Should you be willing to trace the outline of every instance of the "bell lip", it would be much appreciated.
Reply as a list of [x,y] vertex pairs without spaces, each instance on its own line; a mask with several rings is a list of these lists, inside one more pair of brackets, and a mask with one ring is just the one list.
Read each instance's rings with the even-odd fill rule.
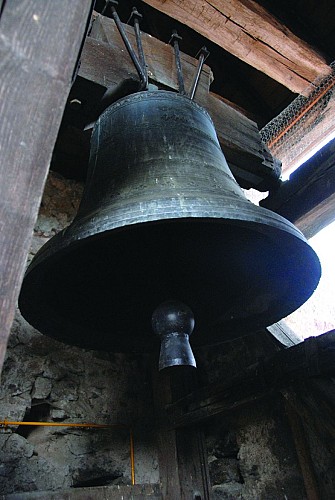
[[187,367],[196,369],[197,367],[197,365],[195,360],[194,358],[194,362],[185,363],[181,358],[175,358],[173,363],[165,364],[159,362],[159,364],[158,368],[160,372],[163,370],[179,367]]
[[[78,336],[74,339],[69,338],[69,332],[76,327],[68,323],[63,333],[61,319],[47,315],[40,317],[40,310],[38,304],[43,297],[43,293],[39,289],[39,281],[43,281],[43,274],[47,269],[70,252],[74,252],[88,241],[101,238],[108,238],[109,234],[114,235],[124,231],[129,231],[129,227],[136,229],[144,224],[149,225],[176,223],[200,222],[205,224],[234,225],[253,229],[267,235],[275,242],[286,234],[286,245],[298,238],[302,253],[306,258],[306,264],[310,269],[313,277],[307,290],[303,295],[303,300],[298,303],[294,301],[293,306],[286,305],[284,313],[271,312],[264,318],[252,320],[252,327],[238,327],[227,325],[223,322],[211,327],[193,340],[193,347],[213,344],[238,338],[266,327],[285,317],[302,305],[311,296],[318,284],[321,274],[321,269],[318,257],[301,232],[284,218],[264,208],[260,209],[262,214],[268,214],[261,222],[251,218],[254,214],[254,205],[250,208],[246,207],[246,211],[250,211],[249,216],[241,220],[241,209],[226,207],[225,212],[226,217],[222,218],[223,210],[217,207],[211,211],[207,209],[207,214],[211,213],[212,217],[187,216],[175,218],[175,212],[171,210],[170,216],[157,220],[157,212],[155,220],[144,220],[144,215],[140,213],[132,221],[126,220],[123,225],[118,225],[119,220],[104,219],[97,222],[90,217],[75,221],[66,229],[62,231],[48,241],[38,252],[28,267],[23,283],[19,300],[19,307],[26,320],[43,333],[68,344],[90,349],[101,350],[109,350],[113,352],[149,352],[156,349],[157,343],[154,338],[142,345],[137,343],[132,347],[124,343],[122,337],[119,342],[119,347],[111,349],[96,343],[94,338],[84,343]],[[129,204],[124,210],[129,210]],[[162,210],[166,214],[165,206]]]

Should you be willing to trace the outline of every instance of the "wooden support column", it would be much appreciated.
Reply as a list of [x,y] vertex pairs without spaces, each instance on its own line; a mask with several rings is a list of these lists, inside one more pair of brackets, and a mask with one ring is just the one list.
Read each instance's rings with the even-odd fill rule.
[[307,442],[304,433],[303,422],[299,415],[296,411],[294,407],[289,404],[286,399],[285,405],[286,411],[291,429],[299,463],[301,470],[307,496],[307,500],[320,500],[319,490],[313,464]]
[[157,360],[153,364],[153,383],[155,406],[158,425],[158,444],[160,479],[163,499],[202,500],[209,500],[211,491],[206,450],[202,431],[197,426],[175,430],[171,425],[165,406],[189,393],[195,385],[195,374],[192,369],[181,367],[164,370],[158,373]]
[[0,149],[1,153],[0,176],[0,318],[0,371],[3,363],[7,341],[12,323],[31,238],[51,157],[79,53],[85,33],[92,5],[92,0],[43,0],[6,1],[2,7],[0,29]]

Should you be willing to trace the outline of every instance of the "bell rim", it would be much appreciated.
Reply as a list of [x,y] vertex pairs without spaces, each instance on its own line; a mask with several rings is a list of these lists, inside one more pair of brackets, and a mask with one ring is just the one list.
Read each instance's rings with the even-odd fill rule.
[[[241,227],[245,226],[245,221],[224,219],[226,224],[222,224],[222,218],[186,217],[177,219],[163,219],[122,226],[95,234],[83,239],[73,239],[69,233],[70,228],[57,234],[38,252],[27,270],[23,286],[24,294],[19,299],[19,307],[27,320],[43,333],[68,344],[90,349],[105,349],[103,345],[97,347],[93,336],[92,340],[93,344],[83,344],[75,339],[64,338],[55,331],[61,327],[58,319],[46,317],[39,319],[40,323],[36,324],[36,315],[39,315],[38,306],[34,306],[35,310],[29,311],[29,303],[32,299],[35,304],[39,304],[38,298],[42,299],[43,293],[39,289],[41,279],[43,280],[43,273],[70,254],[76,257],[76,251],[88,242],[93,242],[94,239],[107,238],[111,234],[115,235],[139,228],[144,225],[149,226],[179,222],[187,224],[191,221],[204,223],[204,224],[226,225],[230,222]],[[313,275],[314,284],[304,295],[304,299],[299,305],[295,303],[291,310],[285,310],[285,314],[274,316],[273,312],[267,316],[267,320],[260,325],[254,326],[248,331],[236,330],[227,330],[227,335],[222,336],[219,328],[210,326],[205,336],[201,332],[201,339],[195,334],[192,343],[195,348],[205,345],[212,345],[234,339],[268,326],[288,315],[302,305],[312,294],[317,286],[321,275],[321,268],[317,255],[299,230],[279,215],[278,219],[284,219],[286,226],[295,228],[294,233],[286,230],[287,239],[285,245],[294,244],[297,251],[303,250],[306,260],[306,265],[310,267]],[[157,342],[152,337],[152,346],[150,341],[150,348],[146,342],[142,350],[136,345],[133,349],[129,348],[130,352],[149,352],[157,347]],[[282,231],[269,223],[272,241],[276,241]],[[254,230],[256,225],[260,231],[265,224],[257,223],[252,225]],[[123,352],[127,350],[121,347],[115,352]],[[296,238],[298,234],[300,244],[297,245]],[[269,232],[265,233],[269,237]],[[68,327],[64,330],[68,331]]]

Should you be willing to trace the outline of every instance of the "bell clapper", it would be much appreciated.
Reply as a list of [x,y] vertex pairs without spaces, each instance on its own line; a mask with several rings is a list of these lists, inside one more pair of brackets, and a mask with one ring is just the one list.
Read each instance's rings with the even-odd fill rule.
[[186,305],[178,301],[171,300],[163,303],[157,307],[152,316],[152,326],[154,333],[161,337],[161,342],[159,362],[159,370],[174,366],[187,366],[196,367],[196,363],[189,341],[189,337],[193,331],[194,327],[194,316],[192,310]]

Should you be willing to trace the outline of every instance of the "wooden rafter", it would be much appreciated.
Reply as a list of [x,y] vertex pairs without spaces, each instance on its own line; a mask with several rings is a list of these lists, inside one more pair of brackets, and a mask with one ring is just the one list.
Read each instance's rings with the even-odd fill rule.
[[300,39],[261,6],[252,0],[193,0],[142,0],[147,4],[188,26],[223,48],[235,56],[297,93],[303,93],[308,84],[318,77],[326,75],[331,71],[324,58],[305,42]]
[[[200,388],[170,404],[166,408],[172,424],[175,428],[197,424],[217,415],[224,415],[253,403],[258,400],[267,397],[274,392],[289,389],[296,384],[303,383],[311,377],[334,375],[334,358],[335,332],[334,330],[317,337],[312,337],[297,345],[277,352],[247,367],[238,373],[223,381]],[[331,436],[335,437],[335,424],[331,418],[327,427]],[[334,396],[330,404],[335,405]]]

